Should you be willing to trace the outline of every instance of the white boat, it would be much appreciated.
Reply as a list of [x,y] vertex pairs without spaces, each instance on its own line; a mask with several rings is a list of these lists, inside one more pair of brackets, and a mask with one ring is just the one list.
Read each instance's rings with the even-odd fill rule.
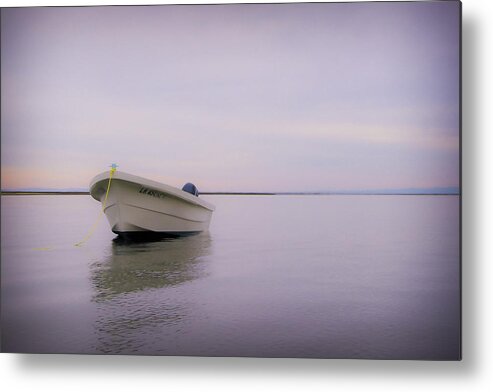
[[[189,182],[181,189],[133,175],[119,171],[108,171],[95,176],[90,183],[90,195],[103,204],[103,209],[113,232],[124,237],[155,235],[162,236],[173,236],[197,233],[208,229],[214,206],[198,197],[197,188]],[[111,180],[109,191],[107,193],[110,176]]]

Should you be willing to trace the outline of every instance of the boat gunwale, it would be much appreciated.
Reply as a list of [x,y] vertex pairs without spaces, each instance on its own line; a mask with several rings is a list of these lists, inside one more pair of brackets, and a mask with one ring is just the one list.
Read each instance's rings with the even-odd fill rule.
[[[173,197],[180,199],[185,202],[196,205],[211,211],[215,211],[215,206],[205,201],[178,188],[141,177],[124,172],[118,171],[113,174],[112,181],[121,181],[135,184],[168,194]],[[110,176],[110,170],[96,175],[91,181],[89,187],[91,196],[95,199],[99,201],[93,194],[93,190],[98,183],[109,180]]]

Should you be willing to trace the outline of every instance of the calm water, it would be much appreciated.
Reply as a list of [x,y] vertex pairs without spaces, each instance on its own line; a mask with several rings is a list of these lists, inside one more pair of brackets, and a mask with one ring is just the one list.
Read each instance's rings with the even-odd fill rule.
[[91,353],[181,355],[352,358],[457,359],[460,354],[459,231],[459,198],[455,196],[202,196],[217,207],[208,233],[180,239],[151,243],[129,244],[115,241],[105,218],[87,244],[80,249],[72,245],[84,237],[99,212],[100,205],[88,196],[1,196],[1,282],[2,350],[12,352]]

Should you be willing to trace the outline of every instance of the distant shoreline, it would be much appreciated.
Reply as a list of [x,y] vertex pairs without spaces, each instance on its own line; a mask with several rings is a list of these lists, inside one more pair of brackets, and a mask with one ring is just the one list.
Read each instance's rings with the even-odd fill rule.
[[57,191],[1,191],[1,195],[54,195],[89,195],[89,192],[73,192],[67,191],[69,192]]
[[[362,193],[340,192],[281,192],[277,193],[255,192],[201,192],[200,195],[233,195],[256,196],[287,196],[304,195],[308,196],[312,195],[349,196],[349,195],[356,196],[460,196],[460,193]],[[1,191],[1,196],[25,196],[48,195],[89,195],[89,192],[42,191]]]

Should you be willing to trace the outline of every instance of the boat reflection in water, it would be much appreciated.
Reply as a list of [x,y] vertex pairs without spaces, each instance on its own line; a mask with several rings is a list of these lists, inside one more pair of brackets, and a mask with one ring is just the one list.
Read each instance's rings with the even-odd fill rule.
[[102,261],[93,264],[92,281],[95,291],[93,300],[96,305],[96,316],[95,329],[97,345],[95,351],[107,353],[133,353],[137,354],[156,353],[156,349],[162,341],[163,334],[172,334],[179,325],[186,320],[190,305],[180,294],[180,286],[207,274],[207,257],[210,253],[211,241],[208,231],[192,236],[166,239],[156,242],[129,242],[118,238],[113,241],[110,254]]

